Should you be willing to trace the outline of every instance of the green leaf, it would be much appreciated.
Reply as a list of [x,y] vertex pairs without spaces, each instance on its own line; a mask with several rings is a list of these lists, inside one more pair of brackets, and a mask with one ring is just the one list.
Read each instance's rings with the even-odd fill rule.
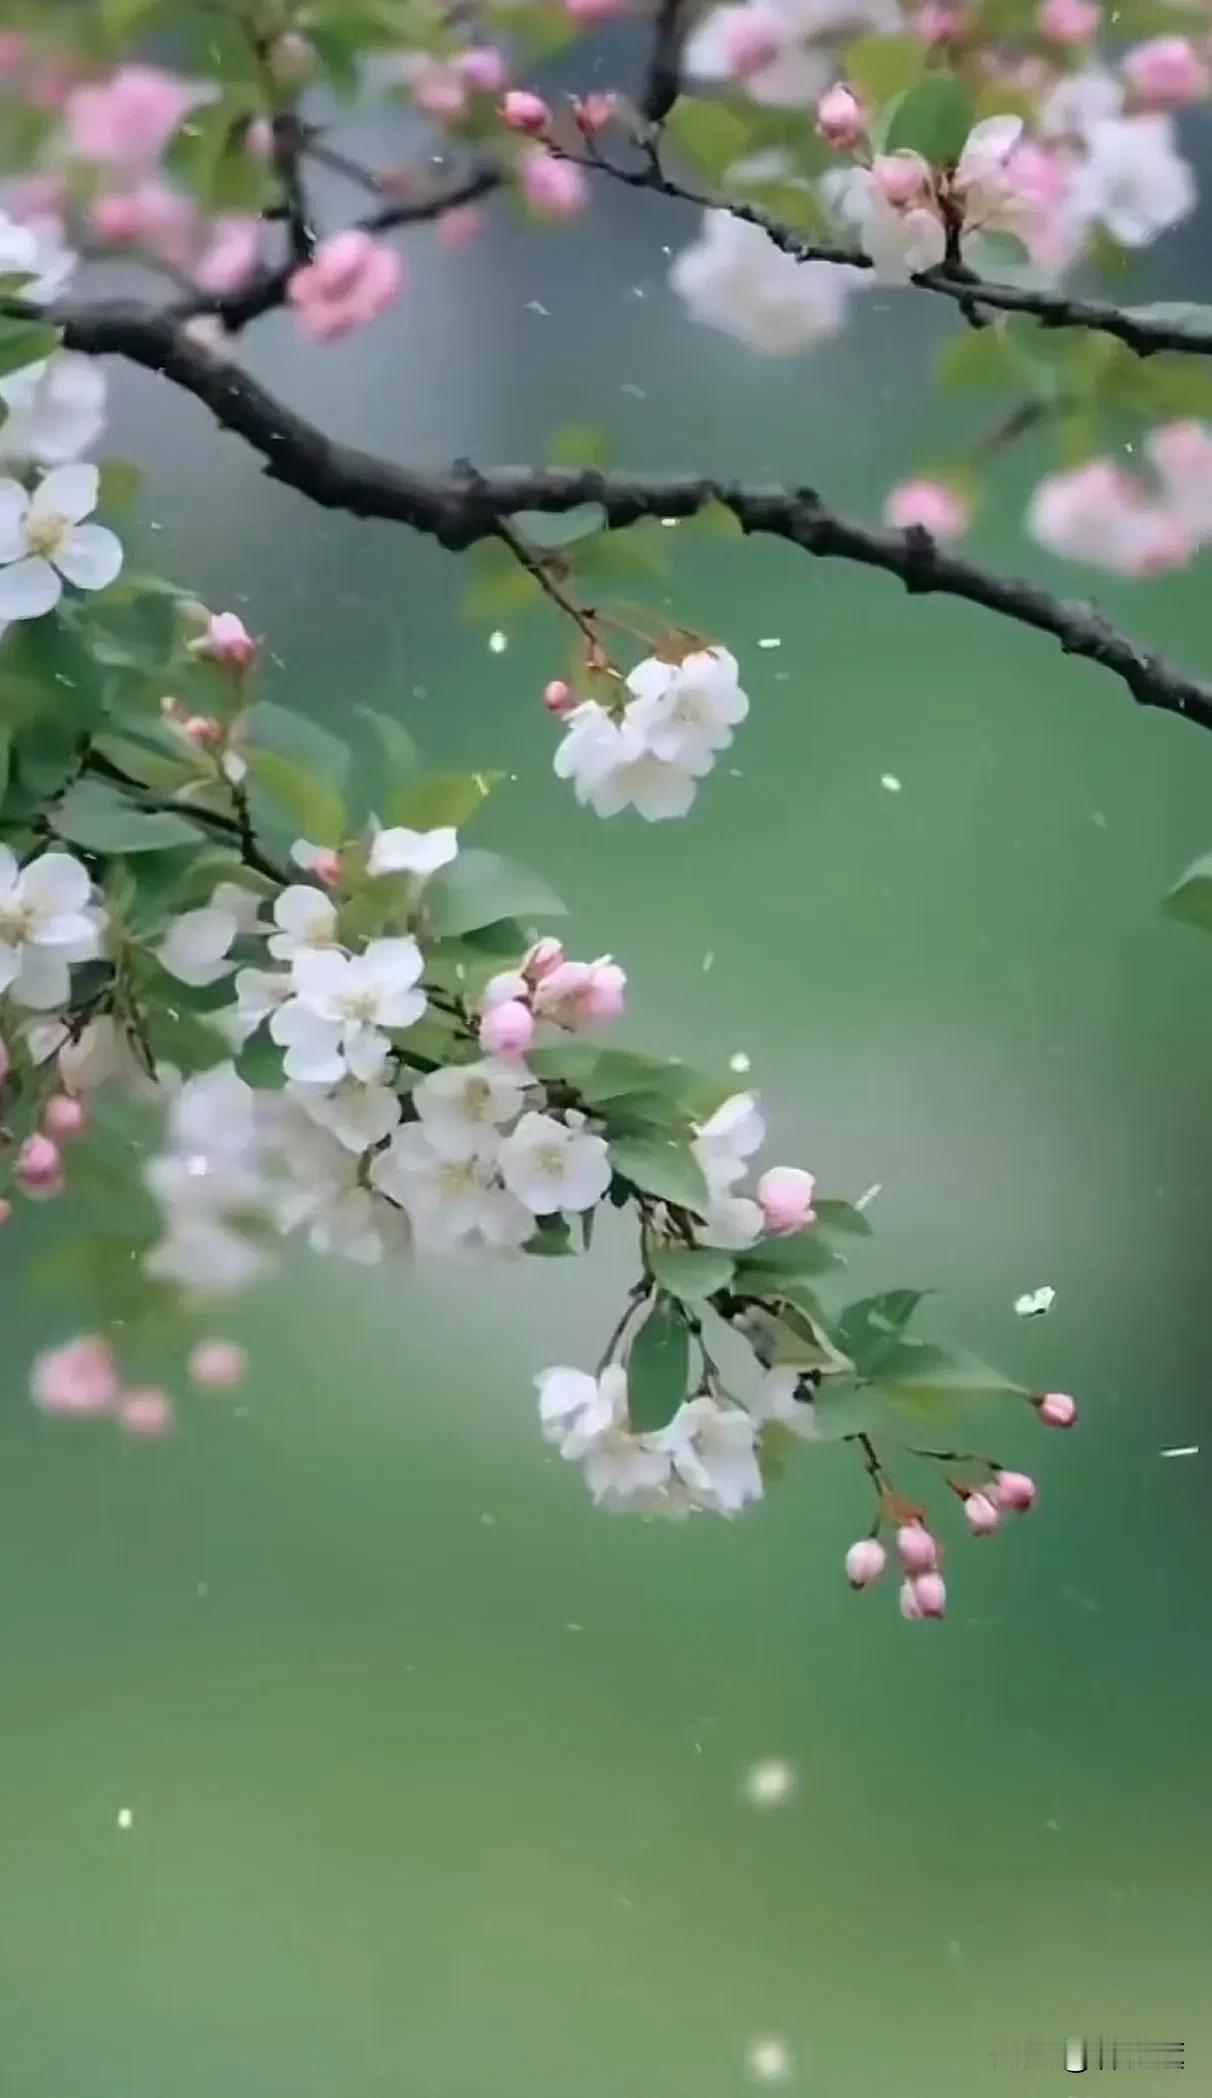
[[61,340],[61,330],[47,324],[16,319],[0,321],[0,377],[5,377],[28,366],[44,361],[58,348]]
[[875,1379],[876,1386],[901,1409],[925,1417],[935,1417],[953,1407],[994,1398],[1023,1397],[1026,1389],[966,1351],[951,1351],[926,1343],[905,1343],[897,1348],[895,1356]]
[[58,806],[49,811],[50,824],[61,838],[97,853],[135,853],[164,850],[199,843],[199,831],[182,816],[169,812],[145,812],[99,782],[84,780],[73,787]]
[[526,1241],[523,1249],[526,1253],[542,1257],[565,1257],[575,1254],[569,1223],[562,1217],[552,1217],[541,1221],[532,1236]]
[[1193,861],[1165,898],[1163,908],[1167,916],[1207,931],[1212,931],[1212,853]]
[[866,35],[847,48],[843,73],[848,84],[860,91],[865,100],[879,110],[893,97],[902,94],[924,76],[928,63],[928,48],[921,38],[906,34],[893,36]]
[[761,1240],[741,1257],[737,1269],[737,1288],[756,1294],[768,1293],[772,1287],[812,1278],[828,1272],[841,1264],[839,1257],[812,1226],[804,1231],[785,1237],[772,1237]]
[[654,1135],[620,1137],[611,1143],[609,1149],[610,1161],[616,1173],[642,1190],[705,1217],[710,1203],[707,1185],[700,1167],[686,1144]]
[[439,937],[462,934],[507,918],[565,914],[565,903],[531,870],[494,852],[474,848],[463,852],[429,882],[425,894],[431,930]]
[[695,1248],[658,1244],[649,1248],[648,1265],[654,1279],[663,1291],[685,1302],[698,1303],[731,1285],[735,1265],[733,1257],[723,1250],[704,1247]]
[[845,1235],[859,1237],[869,1237],[873,1235],[873,1229],[865,1213],[849,1202],[833,1198],[814,1199],[814,1207],[819,1228]]
[[256,790],[269,799],[278,811],[286,816],[299,834],[315,844],[335,846],[342,842],[345,825],[345,808],[342,796],[322,778],[304,766],[276,751],[255,748],[248,754],[249,776]]
[[413,787],[423,772],[423,762],[419,748],[408,729],[397,719],[369,706],[359,706],[356,711],[359,719],[367,725],[377,749],[378,757],[393,795],[398,795],[403,789]]
[[631,1426],[636,1433],[652,1433],[666,1426],[676,1413],[686,1395],[688,1368],[688,1333],[684,1320],[673,1304],[659,1297],[631,1344],[628,1360],[628,1411]]
[[957,160],[972,124],[972,112],[965,90],[958,79],[947,73],[930,73],[898,98],[891,111],[882,150],[889,153],[905,149],[916,151],[934,167],[950,167]]
[[730,166],[751,148],[751,132],[745,120],[719,102],[683,95],[675,104],[666,121],[665,133],[681,154],[712,179],[718,181]]
[[895,1289],[857,1301],[846,1308],[836,1328],[837,1341],[854,1363],[859,1375],[874,1377],[883,1365],[892,1360],[893,1353],[923,1298],[924,1292],[912,1289]]
[[253,745],[275,751],[340,788],[344,788],[350,771],[351,754],[347,745],[304,715],[269,701],[260,700],[250,709],[247,719],[250,740]]
[[386,820],[420,830],[449,826],[460,828],[470,821],[486,799],[507,776],[501,772],[455,773],[448,772],[429,775],[391,795],[382,808]]
[[225,99],[190,111],[168,147],[164,163],[206,211],[214,212],[256,212],[272,201],[276,184],[273,172],[247,150],[248,125],[255,111],[241,102]]
[[606,525],[606,512],[601,504],[587,503],[562,512],[528,511],[516,513],[513,521],[530,544],[541,551],[561,549],[596,535]]

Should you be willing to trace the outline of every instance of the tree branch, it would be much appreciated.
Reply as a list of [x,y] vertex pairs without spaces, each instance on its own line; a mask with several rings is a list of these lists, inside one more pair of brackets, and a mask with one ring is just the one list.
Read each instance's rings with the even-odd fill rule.
[[498,533],[501,520],[527,510],[562,512],[587,504],[601,505],[609,529],[624,528],[642,518],[690,517],[714,501],[730,510],[744,531],[783,538],[816,557],[849,560],[897,576],[911,593],[955,596],[1051,636],[1065,652],[1097,663],[1122,680],[1138,703],[1174,713],[1212,730],[1212,685],[1194,677],[1114,627],[1089,605],[1059,600],[1029,581],[1002,577],[941,549],[924,532],[871,530],[834,515],[811,488],[753,485],[698,476],[608,474],[586,469],[500,469],[484,474],[463,462],[445,474],[414,472],[328,438],[237,368],[192,342],[166,314],[130,299],[55,310],[67,347],[88,355],[118,354],[194,394],[224,428],[243,438],[264,458],[267,474],[324,507],[404,523],[457,551]]
[[639,104],[642,115],[650,125],[659,126],[672,109],[680,90],[680,61],[689,0],[657,0],[653,31]]
[[[966,311],[980,305],[992,311],[1030,315],[1046,328],[1076,328],[1111,335],[1142,358],[1165,350],[1212,356],[1212,324],[1200,330],[1163,318],[1149,318],[1145,308],[1134,311],[1105,301],[1071,298],[1061,294],[987,281],[967,270],[945,264],[913,275],[908,281],[913,287],[947,298]],[[874,265],[860,248],[825,242],[811,242],[755,205],[734,198],[707,195],[668,175],[656,159],[647,156],[640,166],[623,168],[600,155],[575,152],[553,144],[553,150],[591,172],[602,174],[627,187],[646,190],[705,209],[721,210],[763,231],[780,250],[798,262],[821,262],[868,270]]]

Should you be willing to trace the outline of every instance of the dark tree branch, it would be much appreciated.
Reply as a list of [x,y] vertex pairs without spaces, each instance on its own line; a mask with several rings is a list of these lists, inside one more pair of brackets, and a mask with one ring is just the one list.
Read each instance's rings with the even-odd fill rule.
[[[1046,328],[1077,328],[1111,335],[1142,358],[1165,350],[1212,356],[1212,324],[1203,329],[1185,327],[1103,301],[1072,298],[1057,293],[985,281],[965,268],[946,264],[913,275],[911,285],[956,302],[969,318],[974,305],[998,312],[1030,315]],[[599,155],[568,151],[556,145],[552,148],[581,166],[631,188],[644,189],[700,208],[726,210],[731,216],[761,229],[780,250],[800,262],[825,262],[869,271],[872,260],[858,247],[810,241],[763,210],[735,198],[707,194],[669,176],[650,155],[639,166],[623,168]]]
[[690,0],[657,0],[652,36],[639,103],[641,113],[650,125],[659,126],[669,114],[679,94],[681,52]]
[[402,522],[457,551],[499,533],[500,521],[526,510],[566,511],[589,503],[601,505],[609,528],[623,528],[644,517],[690,517],[714,501],[730,510],[744,531],[783,538],[817,557],[845,559],[895,575],[913,594],[942,594],[966,600],[1053,637],[1065,653],[1094,661],[1122,680],[1139,703],[1175,713],[1212,730],[1212,684],[1194,678],[1107,622],[1091,605],[1061,601],[1031,582],[1001,577],[941,549],[925,533],[870,530],[831,513],[812,489],[718,481],[707,477],[610,474],[581,469],[500,469],[484,475],[465,463],[442,475],[409,470],[329,439],[237,368],[192,342],[169,317],[136,301],[116,301],[56,310],[66,346],[89,355],[119,354],[194,394],[223,427],[244,438],[262,457],[269,475],[326,508]]

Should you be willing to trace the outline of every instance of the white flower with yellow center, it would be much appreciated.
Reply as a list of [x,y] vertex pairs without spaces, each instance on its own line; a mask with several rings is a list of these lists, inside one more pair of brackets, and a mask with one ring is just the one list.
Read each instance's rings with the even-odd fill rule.
[[564,1211],[583,1211],[592,1208],[604,1195],[611,1176],[607,1145],[602,1139],[548,1115],[532,1111],[524,1114],[501,1148],[499,1164],[506,1186],[537,1217]]
[[429,1250],[484,1249],[503,1251],[519,1248],[534,1232],[534,1215],[504,1187],[492,1161],[476,1156],[450,1157],[437,1152],[422,1126],[412,1124],[395,1132],[389,1145],[372,1160],[369,1177],[376,1188],[406,1210],[419,1246]]
[[64,580],[87,591],[100,590],[115,580],[123,564],[121,541],[105,527],[83,523],[97,505],[100,478],[96,466],[82,464],[59,467],[44,477],[32,496],[15,479],[0,480],[0,622],[34,619],[52,610],[61,598]]
[[87,869],[69,854],[50,851],[21,868],[9,847],[0,845],[0,992],[11,991],[18,1003],[40,1011],[64,1004],[69,994],[69,964],[97,957],[100,952],[100,934],[106,921],[103,913],[89,905],[91,885]]
[[425,993],[416,986],[424,965],[418,946],[409,936],[372,941],[361,955],[349,956],[337,949],[302,948],[292,966],[292,996],[270,1016],[270,1036],[285,1049],[284,1068],[287,1077],[322,1084],[338,1084],[347,1072],[366,1082],[380,1078],[391,1047],[386,1030],[406,1029],[422,1017],[426,1006]]
[[523,1092],[517,1067],[485,1059],[473,1064],[447,1067],[422,1078],[413,1090],[413,1100],[424,1134],[435,1152],[451,1160],[495,1157],[501,1145],[501,1128],[515,1118],[523,1106]]

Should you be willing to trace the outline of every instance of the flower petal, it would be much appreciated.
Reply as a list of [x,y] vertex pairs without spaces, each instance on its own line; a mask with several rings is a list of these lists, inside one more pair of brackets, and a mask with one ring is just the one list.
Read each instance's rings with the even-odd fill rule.
[[99,490],[99,472],[95,465],[84,462],[57,467],[46,475],[34,493],[30,506],[31,514],[35,519],[55,514],[77,524],[96,508]]
[[17,621],[40,617],[54,608],[62,593],[62,583],[49,563],[38,557],[20,560],[0,569],[0,621]]
[[63,576],[77,587],[86,590],[98,590],[106,587],[115,580],[123,565],[124,555],[122,544],[115,534],[103,526],[83,525],[75,528],[56,552],[55,564]]
[[83,864],[68,853],[50,851],[30,863],[24,871],[21,887],[23,899],[36,908],[39,915],[48,914],[78,913],[87,905],[90,892],[90,878]]

